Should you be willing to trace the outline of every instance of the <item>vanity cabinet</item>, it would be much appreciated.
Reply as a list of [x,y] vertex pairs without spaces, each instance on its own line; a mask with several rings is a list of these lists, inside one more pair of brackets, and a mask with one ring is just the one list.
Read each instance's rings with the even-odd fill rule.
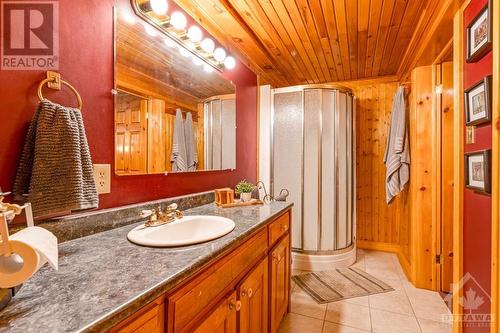
[[268,326],[268,286],[268,260],[266,256],[243,281],[239,287],[238,290],[239,299],[241,303],[241,308],[239,314],[239,333],[263,333],[267,332]]
[[280,324],[282,319],[287,312],[289,303],[290,268],[290,241],[288,233],[272,251],[269,256],[270,260],[269,268],[270,274],[270,329],[272,333],[276,332]]
[[241,304],[236,298],[236,294],[237,293],[233,292],[220,303],[210,315],[203,320],[200,326],[195,329],[194,333],[236,333],[237,312],[239,311]]
[[145,332],[163,332],[170,333],[207,332],[275,333],[289,309],[290,277],[290,210],[287,211],[255,232],[239,245],[223,253],[180,285],[145,307],[117,326],[112,332],[140,333]]

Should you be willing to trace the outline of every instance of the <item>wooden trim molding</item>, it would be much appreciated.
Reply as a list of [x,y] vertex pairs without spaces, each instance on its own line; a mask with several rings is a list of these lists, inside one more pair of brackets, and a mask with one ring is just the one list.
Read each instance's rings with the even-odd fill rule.
[[379,242],[372,242],[368,241],[358,240],[357,243],[357,248],[361,249],[370,250],[381,251],[385,252],[398,253],[400,252],[400,247],[398,244]]
[[[453,196],[454,200],[453,219],[453,251],[454,255],[453,272],[453,313],[456,318],[461,315],[460,297],[463,295],[459,283],[463,275],[463,203],[463,155],[464,149],[463,145],[464,125],[463,80],[463,70],[465,60],[463,54],[464,42],[463,11],[470,2],[470,0],[464,2],[461,8],[456,13],[453,20],[454,40],[454,65],[454,144],[454,191]],[[462,327],[459,322],[453,321],[453,332],[458,333],[462,332]]]
[[[492,263],[491,312],[493,317],[493,321],[490,332],[495,333],[500,331],[500,325],[498,321],[500,317],[500,308],[499,304],[500,290],[500,238],[500,178],[500,102],[498,93],[494,93],[492,103],[492,117],[493,121],[492,132],[492,223]],[[493,87],[492,91],[496,92],[500,91],[500,0],[493,0],[492,16],[493,18]]]

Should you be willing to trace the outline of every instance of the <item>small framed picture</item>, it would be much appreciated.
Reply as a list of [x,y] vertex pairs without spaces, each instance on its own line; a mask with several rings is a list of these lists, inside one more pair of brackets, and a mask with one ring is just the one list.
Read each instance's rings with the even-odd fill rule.
[[467,63],[479,61],[483,56],[492,49],[492,39],[493,35],[492,28],[492,20],[491,16],[492,0],[489,0],[487,5],[482,9],[469,25],[466,30],[467,42],[466,59]]
[[492,76],[488,76],[464,92],[465,110],[465,121],[467,126],[482,124],[491,121],[491,105],[492,97],[491,93],[492,81]]
[[481,151],[475,152],[465,154],[465,163],[464,167],[465,171],[465,186],[476,191],[489,194],[491,191],[491,171],[490,167],[491,163],[491,150],[485,150]]

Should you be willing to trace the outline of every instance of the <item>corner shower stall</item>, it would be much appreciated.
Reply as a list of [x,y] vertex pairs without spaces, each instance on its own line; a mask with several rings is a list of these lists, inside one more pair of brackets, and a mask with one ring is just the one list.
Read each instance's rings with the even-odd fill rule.
[[329,85],[315,85],[281,88],[272,90],[270,96],[270,184],[272,193],[277,193],[283,188],[287,188],[291,194],[289,200],[294,202],[292,214],[292,255],[294,268],[308,270],[322,270],[349,266],[356,261],[355,234],[355,193],[354,115],[353,96],[349,90]]

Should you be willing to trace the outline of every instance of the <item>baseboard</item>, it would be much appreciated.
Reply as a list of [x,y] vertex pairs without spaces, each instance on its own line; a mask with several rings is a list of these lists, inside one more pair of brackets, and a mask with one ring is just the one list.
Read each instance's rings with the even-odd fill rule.
[[373,250],[387,252],[395,253],[399,253],[400,251],[400,246],[397,244],[380,242],[376,242],[357,240],[357,247],[360,249]]
[[397,253],[398,259],[408,280],[409,281],[413,283],[412,277],[411,274],[411,265],[410,263],[404,254],[400,251]]

